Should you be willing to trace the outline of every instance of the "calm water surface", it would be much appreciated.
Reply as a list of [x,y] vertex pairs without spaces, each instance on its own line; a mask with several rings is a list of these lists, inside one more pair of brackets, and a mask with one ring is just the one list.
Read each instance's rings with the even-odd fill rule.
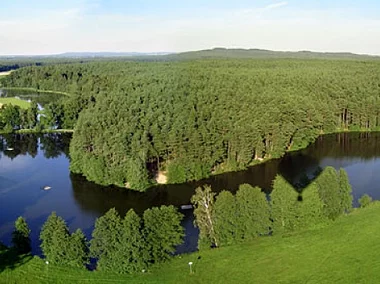
[[[65,219],[71,230],[81,228],[89,238],[96,218],[114,206],[123,215],[131,208],[140,213],[150,207],[171,204],[177,206],[188,204],[196,187],[205,184],[210,184],[215,192],[225,189],[235,192],[240,184],[247,183],[270,191],[272,182],[276,174],[281,174],[296,186],[305,183],[306,177],[310,180],[325,166],[342,167],[347,171],[352,185],[355,202],[363,193],[368,193],[375,199],[380,199],[380,176],[377,171],[380,167],[380,133],[348,133],[322,136],[313,144],[304,150],[287,154],[283,158],[269,161],[240,172],[228,173],[216,176],[200,181],[177,185],[165,185],[152,188],[145,193],[124,190],[114,187],[102,187],[87,181],[80,175],[69,174],[68,146],[71,138],[69,134],[21,135],[0,136],[0,241],[9,245],[15,219],[19,216],[25,216],[32,231],[33,253],[40,254],[38,237],[42,225],[53,210]],[[193,218],[191,210],[185,210],[183,223],[186,233],[185,243],[178,248],[178,252],[195,251],[198,231],[192,226]],[[43,186],[51,186],[51,190],[44,191]]]

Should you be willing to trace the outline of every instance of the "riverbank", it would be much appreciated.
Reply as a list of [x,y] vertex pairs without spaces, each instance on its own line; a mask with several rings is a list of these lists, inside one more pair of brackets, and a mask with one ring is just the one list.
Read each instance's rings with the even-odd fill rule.
[[21,134],[32,134],[51,133],[72,133],[75,131],[72,129],[45,129],[41,130],[31,129],[22,129],[18,130],[15,130],[15,131],[11,133],[3,131],[0,130],[0,134],[10,134],[14,133]]
[[251,167],[268,162],[273,160],[282,158],[282,157],[288,153],[290,153],[300,151],[305,149],[314,143],[320,138],[324,136],[329,135],[347,133],[373,133],[380,132],[380,129],[373,130],[367,129],[357,129],[353,130],[345,129],[336,129],[336,131],[328,132],[322,132],[311,142],[307,144],[305,144],[301,147],[294,147],[289,149],[285,151],[282,155],[274,157],[266,157],[253,160],[247,167],[240,168],[235,170],[218,170],[211,173],[210,177],[222,174],[233,172],[238,172],[246,170]]
[[[9,283],[114,283],[286,283],[375,283],[380,277],[380,261],[378,254],[380,243],[377,237],[380,233],[380,223],[378,219],[380,212],[380,203],[378,202],[364,209],[357,209],[349,215],[341,217],[329,225],[298,233],[281,236],[259,238],[254,241],[238,245],[178,256],[163,265],[153,267],[151,271],[134,275],[119,275],[53,266],[48,264],[38,257],[23,257],[9,264],[3,256],[0,266],[0,282]],[[189,266],[192,261],[192,274]],[[7,252],[3,250],[1,257]]]

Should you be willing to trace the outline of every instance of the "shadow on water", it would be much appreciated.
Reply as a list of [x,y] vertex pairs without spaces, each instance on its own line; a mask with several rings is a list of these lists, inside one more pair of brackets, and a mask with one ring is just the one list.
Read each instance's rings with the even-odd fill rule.
[[[202,180],[180,184],[155,186],[143,193],[110,186],[106,187],[89,182],[83,176],[69,173],[68,149],[71,135],[56,133],[43,135],[17,134],[0,136],[0,240],[9,244],[13,223],[18,216],[25,216],[32,230],[32,239],[33,253],[40,253],[38,235],[42,225],[51,211],[55,211],[66,220],[71,230],[82,228],[88,238],[90,236],[95,220],[114,206],[122,216],[132,207],[139,215],[153,206],[172,205],[178,207],[188,204],[197,187],[207,184],[216,192],[227,190],[235,193],[241,184],[245,183],[262,188],[267,194],[271,191],[273,179],[280,173],[291,184],[299,189],[308,185],[320,172],[325,166],[341,167],[345,168],[353,186],[355,200],[363,194],[368,193],[375,199],[380,199],[380,193],[377,186],[380,182],[380,177],[377,173],[380,163],[380,133],[345,133],[322,136],[306,149],[286,154],[283,158],[271,160],[249,168],[244,171],[221,174]],[[182,210],[184,217],[182,223],[186,231],[185,243],[177,249],[177,252],[188,252],[196,249],[198,231],[193,225],[193,214],[191,210]],[[47,183],[53,187],[47,193],[40,188]]]

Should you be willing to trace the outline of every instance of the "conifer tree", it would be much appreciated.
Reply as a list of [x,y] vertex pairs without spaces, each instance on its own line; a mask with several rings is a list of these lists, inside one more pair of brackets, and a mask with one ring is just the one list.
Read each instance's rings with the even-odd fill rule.
[[175,251],[176,246],[180,245],[183,241],[184,232],[181,223],[183,216],[174,206],[162,206],[159,208],[155,207],[147,210],[143,213],[145,245],[149,248],[149,260],[154,263],[161,262],[167,260]]
[[248,240],[255,238],[262,235],[266,235],[269,233],[270,223],[270,207],[265,195],[259,187],[253,187],[248,184],[239,185],[239,189],[236,195],[237,215],[237,232],[239,239]]
[[295,228],[299,229],[308,228],[312,227],[319,224],[323,222],[326,218],[323,213],[323,204],[319,196],[318,188],[315,183],[311,183],[311,184],[302,190],[302,197],[300,201],[295,204],[296,208],[296,223]]
[[147,268],[148,263],[147,248],[147,243],[144,242],[144,238],[142,234],[142,222],[140,217],[135,213],[133,209],[130,209],[123,220],[122,225],[123,230],[119,244],[115,255],[116,259],[120,262],[120,266],[117,272],[120,273],[130,273],[139,272]]
[[72,234],[69,233],[69,230],[64,220],[53,212],[44,224],[40,234],[41,246],[42,251],[49,263],[53,264],[66,265],[74,267],[83,268],[88,262],[88,251],[86,239],[80,228]]
[[66,252],[68,260],[68,265],[75,267],[82,268],[89,262],[88,253],[88,249],[86,237],[80,229],[78,229],[73,233],[72,233],[69,239],[69,243],[68,248]]
[[30,234],[30,230],[26,221],[23,217],[20,216],[15,222],[15,229],[12,234],[12,242],[14,247],[18,253],[23,254],[30,252],[31,248]]
[[68,228],[65,222],[61,217],[57,216],[55,212],[52,212],[43,226],[40,234],[41,246],[42,251],[48,261],[53,264],[67,264],[66,251],[68,249],[70,240],[70,236]]
[[219,241],[219,246],[232,245],[236,240],[237,225],[240,220],[237,219],[237,209],[235,196],[230,192],[224,190],[217,195],[216,200],[214,206],[214,215],[215,231],[216,237]]
[[334,168],[329,166],[330,167],[326,167],[315,181],[318,187],[319,194],[321,200],[324,205],[324,214],[328,219],[334,220],[338,217],[343,213],[342,197],[339,178],[337,172]]
[[343,213],[347,213],[351,211],[352,209],[353,196],[352,195],[352,189],[347,173],[342,167],[339,171],[340,190],[341,198],[341,202]]
[[294,188],[281,176],[277,175],[274,181],[273,185],[273,189],[270,195],[271,212],[272,226],[272,234],[280,234],[287,231],[291,231],[296,229],[297,207],[298,198],[298,194]]
[[98,259],[97,269],[101,270],[110,271],[117,271],[120,265],[119,260],[115,257],[116,253],[120,246],[120,242],[122,241],[122,234],[123,230],[122,223],[121,219],[115,208],[111,208],[106,214],[98,218],[95,223],[95,227],[92,233],[92,238],[90,242],[90,255],[93,257]]

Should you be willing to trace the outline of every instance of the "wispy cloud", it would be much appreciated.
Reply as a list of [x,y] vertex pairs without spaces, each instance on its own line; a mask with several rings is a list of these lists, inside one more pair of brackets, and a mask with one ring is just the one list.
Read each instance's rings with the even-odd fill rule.
[[288,5],[288,2],[287,1],[283,1],[281,2],[270,4],[264,7],[265,10],[270,10],[275,9]]

